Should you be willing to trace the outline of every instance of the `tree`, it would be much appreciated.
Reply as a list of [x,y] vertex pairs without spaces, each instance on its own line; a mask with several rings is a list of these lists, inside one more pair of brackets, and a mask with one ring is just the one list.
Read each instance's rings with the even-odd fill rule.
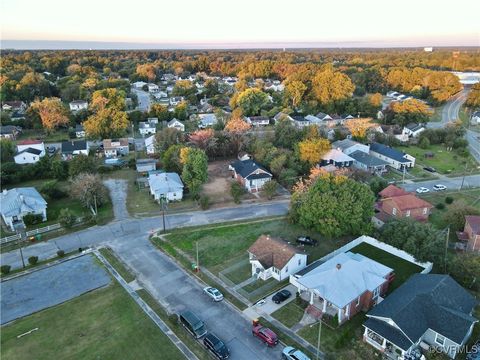
[[275,145],[288,149],[293,149],[295,144],[296,144],[301,140],[302,136],[301,131],[296,128],[288,118],[284,118],[278,120],[275,125],[275,136],[274,141]]
[[152,104],[150,107],[149,117],[156,117],[161,121],[167,121],[171,119],[171,114],[168,110],[168,107],[160,104]]
[[98,111],[106,108],[113,109],[120,111],[125,110],[125,95],[124,91],[113,88],[105,88],[107,89],[99,90],[95,91],[92,95],[92,101],[90,106],[93,111],[98,112]]
[[68,229],[72,227],[75,224],[76,218],[73,214],[69,208],[63,208],[62,210],[61,208],[58,218],[58,220],[61,226]]
[[378,93],[376,93],[369,96],[369,101],[371,105],[377,108],[379,108],[382,104],[383,98],[382,94]]
[[186,120],[188,116],[188,104],[186,101],[182,101],[176,106],[173,113],[175,118],[176,118],[179,120]]
[[16,152],[16,147],[13,141],[4,138],[0,140],[0,151],[1,161],[2,163],[10,161],[12,161],[14,156]]
[[215,133],[213,129],[209,128],[210,129],[198,130],[189,135],[189,142],[194,145],[198,148],[203,150],[206,151],[214,148],[215,146]]
[[92,115],[83,123],[87,136],[93,138],[107,139],[110,138],[117,138],[124,135],[129,125],[128,116],[124,111],[120,111],[114,108],[103,108]]
[[245,192],[245,188],[244,188],[236,181],[232,181],[230,187],[230,193],[233,199],[234,203],[239,204],[241,201],[241,197]]
[[409,99],[402,102],[392,102],[389,108],[389,112],[392,112],[394,117],[393,121],[399,125],[404,126],[411,122],[420,122],[420,123],[428,121],[429,117],[433,113],[428,106],[428,105],[423,102],[416,99]]
[[467,98],[466,103],[466,105],[472,108],[475,108],[480,107],[480,83],[477,83],[472,86]]
[[156,145],[158,152],[162,152],[168,149],[170,146],[180,144],[184,142],[184,134],[180,131],[174,128],[169,128],[167,127],[157,132],[155,136],[156,140]]
[[321,161],[323,155],[327,153],[331,148],[330,142],[326,139],[322,138],[315,139],[309,139],[302,141],[298,144],[300,160],[308,162],[310,165],[317,164]]
[[291,199],[290,214],[292,221],[305,227],[316,231],[325,236],[334,237],[345,235],[357,235],[366,233],[370,230],[373,213],[375,197],[368,186],[342,176],[320,172],[304,184],[296,187]]
[[350,132],[353,137],[359,139],[364,139],[366,136],[367,130],[375,126],[376,125],[372,123],[370,118],[354,118],[356,119],[351,119],[345,122],[345,126]]
[[165,171],[178,173],[179,174],[182,172],[183,166],[180,159],[180,152],[183,146],[178,144],[176,145],[172,145],[163,153],[162,158],[162,164]]
[[329,65],[322,70],[317,72],[312,82],[313,86],[313,92],[317,100],[323,105],[327,105],[339,100],[345,99],[351,97],[355,88],[354,85],[348,76],[333,69],[333,66]]
[[90,209],[93,215],[97,216],[97,208],[108,202],[108,191],[106,187],[102,182],[100,176],[97,174],[82,173],[77,175],[71,183],[71,193],[72,197],[78,199],[86,208]]
[[451,276],[464,287],[471,290],[476,291],[480,291],[480,256],[472,253],[457,253],[452,259],[450,263],[447,268]]
[[94,158],[81,154],[74,157],[69,163],[69,176],[74,177],[82,173],[88,173],[92,174],[96,172],[96,163]]
[[480,210],[474,207],[468,205],[462,201],[458,201],[451,205],[445,213],[443,217],[444,223],[449,224],[451,232],[455,232],[463,230],[465,223],[465,216],[470,215],[480,215]]
[[177,80],[174,87],[172,93],[173,96],[181,96],[188,97],[196,94],[197,90],[196,86],[190,81],[188,80]]
[[197,149],[192,148],[188,151],[188,155],[185,163],[183,167],[182,175],[182,179],[186,185],[189,191],[195,199],[197,198],[202,185],[207,181],[208,177],[207,169],[208,167],[207,157],[204,151]]
[[137,64],[136,71],[137,74],[141,77],[151,82],[155,80],[156,76],[157,67],[153,64]]
[[273,198],[277,191],[278,183],[274,180],[269,180],[271,181],[267,181],[262,187],[262,191],[269,200],[270,200]]
[[43,127],[48,131],[52,131],[59,127],[67,126],[69,122],[68,113],[66,109],[59,98],[46,98],[41,101],[37,100],[31,104],[31,108],[38,113],[42,122]]
[[294,109],[298,107],[302,100],[305,93],[307,89],[307,87],[303,82],[294,80],[286,83],[285,88],[285,95],[286,97],[289,101]]
[[242,109],[244,116],[250,116],[259,115],[260,111],[269,103],[269,99],[267,94],[260,90],[256,88],[249,88],[238,94],[236,98],[236,104],[234,104],[234,107],[238,107]]
[[246,122],[246,121],[241,118],[243,117],[236,116],[232,116],[232,117],[227,123],[224,129],[230,133],[243,133],[247,131],[251,128],[251,125]]

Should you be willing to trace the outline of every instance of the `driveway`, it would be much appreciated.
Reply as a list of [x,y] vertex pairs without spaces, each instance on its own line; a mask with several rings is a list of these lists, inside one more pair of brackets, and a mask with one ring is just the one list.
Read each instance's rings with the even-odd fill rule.
[[116,221],[124,220],[129,218],[129,216],[126,205],[127,199],[127,181],[119,179],[109,179],[104,181],[104,185],[105,184],[109,190],[112,202],[114,215]]
[[[261,316],[270,315],[292,301],[295,300],[296,296],[297,289],[294,285],[290,284],[277,291],[265,298],[265,303],[261,305],[257,303],[248,308],[242,312],[252,320]],[[288,299],[277,305],[271,298],[279,291],[284,289],[290,291],[291,295]]]
[[143,112],[147,112],[150,110],[150,106],[151,102],[150,95],[149,93],[138,89],[132,88],[132,91],[137,95],[138,99],[138,105],[137,109]]

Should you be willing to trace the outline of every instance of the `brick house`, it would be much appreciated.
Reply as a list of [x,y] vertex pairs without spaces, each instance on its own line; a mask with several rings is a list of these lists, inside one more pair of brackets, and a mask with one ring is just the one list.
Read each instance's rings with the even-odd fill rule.
[[250,192],[252,193],[260,191],[265,183],[272,179],[272,174],[253,160],[239,160],[234,162],[229,165],[229,170],[233,171],[232,176],[234,178]]
[[459,240],[466,243],[466,250],[471,251],[475,251],[480,252],[480,216],[468,215],[470,216],[465,216],[465,224],[463,232],[457,233]]

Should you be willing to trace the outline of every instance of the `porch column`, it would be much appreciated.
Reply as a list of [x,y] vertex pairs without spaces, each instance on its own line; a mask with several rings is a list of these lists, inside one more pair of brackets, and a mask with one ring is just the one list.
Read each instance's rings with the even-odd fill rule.
[[386,349],[386,338],[383,338],[382,344],[382,348],[385,349]]
[[313,300],[314,296],[313,291],[310,291],[310,305],[313,305]]
[[342,321],[342,309],[340,308],[338,308],[338,319],[339,325]]
[[349,319],[350,311],[350,304],[348,304],[346,310],[346,318]]
[[322,312],[325,313],[326,311],[327,306],[327,302],[325,298],[323,301],[323,307]]

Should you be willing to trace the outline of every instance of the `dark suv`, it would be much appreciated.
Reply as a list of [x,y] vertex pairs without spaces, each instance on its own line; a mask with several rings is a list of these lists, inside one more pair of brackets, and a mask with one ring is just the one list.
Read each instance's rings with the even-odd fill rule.
[[273,301],[277,304],[279,304],[287,299],[291,296],[291,292],[287,290],[282,290],[278,292],[272,297],[272,301]]
[[309,237],[310,236],[298,236],[296,240],[297,244],[307,245],[316,246],[318,245],[318,241]]
[[229,351],[225,344],[215,335],[212,333],[208,333],[203,340],[203,343],[207,349],[214,354],[216,358],[221,359],[227,359],[229,356]]

